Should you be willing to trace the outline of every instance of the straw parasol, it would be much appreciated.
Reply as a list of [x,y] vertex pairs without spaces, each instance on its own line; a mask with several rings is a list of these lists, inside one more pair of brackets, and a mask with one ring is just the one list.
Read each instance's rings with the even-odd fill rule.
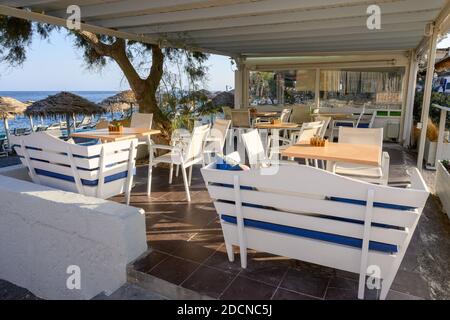
[[224,107],[222,106],[234,107],[234,92],[232,91],[224,91],[219,93],[211,99],[212,105],[216,107]]
[[29,105],[13,98],[9,97],[0,97],[0,118],[2,118],[4,122],[5,131],[7,139],[9,144],[10,140],[9,129],[8,119],[20,114],[24,113],[24,112],[27,107]]
[[134,104],[138,103],[137,102],[134,92],[131,90],[125,90],[114,95],[106,98],[100,102],[100,105],[106,108],[113,114],[113,112],[122,112],[125,110],[132,109]]
[[59,93],[33,103],[26,109],[25,114],[29,116],[45,116],[66,115],[67,127],[68,132],[70,135],[70,118],[78,114],[85,115],[101,114],[107,111],[105,108],[82,97],[69,92],[61,92]]

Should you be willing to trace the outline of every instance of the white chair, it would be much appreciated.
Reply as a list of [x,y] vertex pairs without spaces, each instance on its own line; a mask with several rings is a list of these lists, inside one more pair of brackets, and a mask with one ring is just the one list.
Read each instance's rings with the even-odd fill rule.
[[309,142],[312,137],[316,135],[319,135],[324,125],[324,121],[318,121],[314,122],[304,122],[301,127],[299,131],[295,131],[291,132],[291,137],[288,139],[281,137],[277,138],[282,142],[282,146],[278,146],[277,143],[276,138],[272,137],[273,136],[269,137],[269,159],[274,159],[274,156],[279,157],[281,153],[280,152],[285,149],[294,144],[301,142]]
[[374,112],[370,115],[369,121],[366,121],[362,120],[366,117],[365,113],[366,107],[364,106],[359,114],[356,119],[348,120],[332,120],[331,124],[330,141],[334,142],[334,138],[337,131],[338,132],[340,127],[361,128],[372,128],[376,115],[376,111],[372,111]]
[[99,198],[108,198],[125,192],[126,203],[129,204],[135,166],[137,139],[133,139],[96,145],[84,146],[66,142],[44,132],[40,132],[24,136],[12,137],[14,148],[21,159],[22,164],[28,168],[30,176],[33,182],[59,189]]
[[[169,183],[172,183],[173,171],[173,166],[177,165],[181,166],[185,189],[187,197],[187,201],[190,202],[191,200],[189,189],[192,177],[192,166],[199,163],[204,163],[203,153],[205,141],[209,131],[209,125],[202,125],[204,126],[195,127],[188,145],[185,150],[176,145],[164,145],[154,144],[150,145],[150,156],[148,176],[148,187],[147,192],[150,196],[151,191],[152,167],[160,163],[166,163],[170,164]],[[170,152],[158,157],[154,158],[153,153],[154,149],[160,149],[169,150]],[[189,179],[187,176],[186,169],[189,168]]]
[[[152,125],[153,115],[152,113],[148,114],[140,113],[133,113],[131,117],[130,127],[133,128],[140,128],[151,129]],[[151,142],[149,136],[147,137],[142,137],[138,138],[139,144],[150,144]]]
[[253,168],[269,167],[273,164],[288,165],[297,165],[297,163],[293,161],[280,161],[277,159],[269,159],[266,154],[261,137],[256,128],[246,133],[242,134],[242,138],[246,151],[249,161],[250,166]]
[[274,175],[262,175],[258,169],[235,171],[218,170],[214,163],[202,168],[201,172],[220,219],[226,249],[229,261],[234,261],[234,253],[233,246],[239,246],[241,267],[247,268],[247,248],[354,273],[359,274],[358,298],[363,299],[366,285],[366,276],[370,276],[375,280],[382,277],[380,299],[385,299],[405,254],[429,195],[427,187],[418,170],[414,168],[411,174],[411,188],[406,189],[372,184],[337,175],[327,171],[302,165],[292,166],[280,166]]
[[331,117],[317,116],[315,116],[314,119],[317,123],[317,121],[322,121],[323,123],[323,125],[319,133],[319,135],[321,138],[325,138],[329,125],[332,119]]
[[[368,182],[386,185],[388,184],[390,158],[388,152],[382,152],[380,167],[368,166],[346,163],[335,163],[334,172],[341,175],[351,176]],[[382,148],[383,140],[383,128],[351,128],[341,127],[339,130],[339,143],[361,144],[376,145]]]
[[251,117],[250,110],[248,109],[246,110],[233,110],[231,113],[231,128],[229,131],[229,145],[232,146],[234,145],[234,137],[237,136],[239,143],[241,139],[241,135],[247,131],[252,128],[251,121]]
[[206,143],[204,151],[205,160],[206,164],[211,162],[211,155],[217,153],[221,153],[223,150],[230,126],[231,124],[231,120],[216,119],[211,129],[209,134],[206,139]]

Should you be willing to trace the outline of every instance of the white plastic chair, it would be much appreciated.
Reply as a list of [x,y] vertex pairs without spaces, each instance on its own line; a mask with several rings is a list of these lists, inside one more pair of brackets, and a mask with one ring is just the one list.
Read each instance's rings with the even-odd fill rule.
[[281,140],[282,144],[281,146],[274,145],[278,142],[273,137],[269,137],[269,159],[273,159],[276,154],[278,158],[281,154],[280,152],[290,146],[300,142],[309,142],[310,138],[316,135],[319,135],[325,122],[321,121],[314,122],[307,122],[303,123],[299,131],[291,132],[290,140],[282,137],[278,137],[280,142]]
[[234,142],[234,138],[237,134],[238,140],[239,143],[241,139],[241,135],[251,128],[252,127],[251,123],[251,119],[250,110],[248,109],[246,110],[233,110],[231,113],[231,130],[229,130],[229,146],[233,146]]
[[[188,145],[186,149],[184,150],[178,146],[154,144],[150,145],[150,155],[148,179],[148,188],[147,192],[150,196],[151,191],[152,167],[160,163],[166,163],[170,164],[169,183],[172,183],[173,171],[173,165],[180,165],[183,177],[185,189],[187,197],[187,201],[190,202],[191,200],[189,189],[192,177],[192,166],[199,163],[204,163],[203,153],[205,140],[209,130],[209,125],[202,125],[204,126],[195,127]],[[160,149],[169,150],[170,152],[158,157],[154,158],[152,153],[156,149]],[[189,178],[187,177],[186,170],[189,167]]]
[[[151,129],[152,125],[153,115],[152,113],[148,114],[142,113],[133,113],[131,117],[131,121],[130,126],[132,128],[140,128]],[[137,140],[140,141],[137,143],[142,144],[146,144],[150,143],[148,137],[141,137]]]
[[[382,152],[381,160],[381,164],[379,167],[345,163],[335,163],[334,172],[341,175],[350,176],[369,182],[378,184],[387,185],[388,183],[390,158],[388,152]],[[339,130],[339,143],[363,144],[372,145],[377,145],[382,149],[383,139],[383,128],[351,128],[341,127]]]
[[206,139],[206,143],[204,151],[204,155],[206,159],[205,162],[208,163],[211,161],[211,155],[215,153],[221,153],[223,150],[228,133],[231,124],[231,120],[217,119],[216,120],[213,125],[207,138]]

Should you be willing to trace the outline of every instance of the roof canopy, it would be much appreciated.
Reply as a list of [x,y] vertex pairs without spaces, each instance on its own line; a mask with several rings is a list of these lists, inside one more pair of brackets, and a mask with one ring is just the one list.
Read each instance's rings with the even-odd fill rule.
[[25,113],[32,116],[66,114],[81,114],[88,115],[104,113],[106,111],[103,107],[75,94],[67,92],[61,92],[59,93],[33,103],[26,109]]
[[131,108],[133,104],[137,103],[134,92],[131,90],[127,90],[118,93],[112,96],[106,98],[100,102],[100,106],[101,105],[105,107],[111,111],[121,111],[126,110]]
[[[75,2],[81,7],[81,18],[88,30],[148,42],[195,49],[232,56],[273,55],[324,52],[403,50],[417,48],[424,36],[424,31],[427,24],[436,20],[444,8],[449,8],[447,0],[345,0],[171,0],[156,0],[152,1],[130,0],[80,0]],[[64,25],[67,16],[66,9],[74,1],[30,0],[0,0],[0,12],[8,14],[51,23]],[[381,30],[369,30],[366,25],[368,17],[367,10],[368,4],[378,4],[381,9]],[[11,7],[31,9],[35,12],[43,12],[46,16],[17,10],[11,10]]]
[[10,97],[0,97],[0,118],[9,118],[14,116],[20,114],[24,113],[25,110],[29,104],[24,103],[20,101]]

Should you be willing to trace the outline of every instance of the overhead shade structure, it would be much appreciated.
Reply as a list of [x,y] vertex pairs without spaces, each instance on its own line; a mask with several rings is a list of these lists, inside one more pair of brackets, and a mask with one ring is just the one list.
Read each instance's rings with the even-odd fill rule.
[[[369,3],[364,0],[221,0],[192,0],[140,1],[118,0],[84,0],[77,3],[81,10],[84,30],[145,42],[175,47],[183,47],[232,56],[279,55],[293,53],[385,50],[404,50],[416,48],[424,36],[424,29],[427,24],[434,21],[446,4],[447,0],[404,0],[398,1],[374,0]],[[36,1],[32,0],[18,0],[16,1],[1,1],[0,13],[38,20],[42,18],[49,23],[66,25],[68,2],[63,0]],[[370,30],[367,26],[369,4],[379,6],[381,11],[381,30]],[[45,13],[45,15],[34,14],[28,10]]]
[[60,92],[59,94],[53,95],[41,100],[37,101],[32,104],[25,110],[25,114],[29,116],[48,116],[65,115],[66,117],[68,134],[70,134],[70,119],[77,115],[86,115],[101,114],[106,112],[105,108],[78,95],[68,92]]
[[118,93],[112,96],[106,98],[100,102],[100,105],[104,107],[113,115],[114,112],[122,112],[131,109],[131,113],[134,106],[137,102],[134,92],[131,90],[127,90]]
[[4,122],[5,133],[8,141],[8,145],[10,146],[10,137],[8,119],[20,114],[23,114],[26,109],[28,104],[22,102],[16,99],[9,97],[0,97],[0,117]]

